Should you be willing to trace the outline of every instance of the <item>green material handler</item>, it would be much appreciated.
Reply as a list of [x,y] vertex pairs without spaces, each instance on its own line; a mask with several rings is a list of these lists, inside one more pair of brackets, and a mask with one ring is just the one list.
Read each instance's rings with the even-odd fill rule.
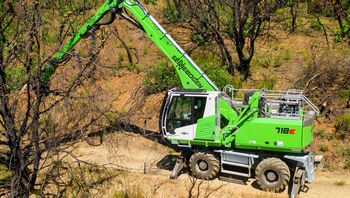
[[[163,102],[160,115],[160,130],[165,140],[183,153],[178,159],[171,176],[174,180],[185,166],[189,168],[193,176],[203,179],[213,179],[219,176],[230,176],[251,177],[255,175],[257,182],[263,190],[275,192],[283,192],[289,184],[289,197],[294,197],[302,190],[306,189],[305,183],[310,183],[314,178],[314,156],[309,150],[313,138],[312,129],[313,118],[318,114],[318,109],[311,101],[306,98],[300,90],[277,91],[267,90],[250,90],[236,89],[230,85],[226,86],[221,92],[217,87],[160,25],[136,0],[108,0],[102,6],[58,52],[47,63],[43,73],[43,81],[49,82],[59,64],[69,58],[69,53],[80,40],[89,36],[91,32],[98,30],[101,25],[110,25],[118,15],[130,22],[146,33],[149,37],[168,58],[172,62],[181,81],[181,88],[175,88],[168,91]],[[106,14],[110,14],[109,20],[105,22],[100,22]],[[236,98],[239,94],[243,98]]]

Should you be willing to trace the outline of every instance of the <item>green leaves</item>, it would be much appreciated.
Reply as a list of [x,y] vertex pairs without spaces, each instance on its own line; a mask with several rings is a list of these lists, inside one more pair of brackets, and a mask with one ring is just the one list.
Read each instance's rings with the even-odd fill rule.
[[9,92],[12,92],[21,89],[22,86],[26,78],[26,72],[24,67],[16,66],[18,67],[7,67],[5,70],[6,78],[7,84],[6,82],[6,87]]
[[163,11],[163,15],[167,21],[171,23],[175,23],[180,22],[181,18],[182,18],[181,15],[182,14],[180,8],[178,8],[175,4],[169,3],[165,6],[165,7]]
[[344,38],[348,36],[349,33],[350,35],[350,25],[348,24],[343,24],[343,26],[336,31],[335,37],[335,41],[337,42],[341,42]]
[[337,130],[336,133],[337,137],[341,139],[346,139],[350,134],[350,114],[344,114],[340,116],[339,116],[336,121],[336,125],[335,125]]
[[144,80],[144,90],[146,94],[150,94],[157,93],[162,91],[166,91],[169,89],[180,85],[180,80],[173,66],[166,62],[165,62],[157,65],[156,65],[147,71]]

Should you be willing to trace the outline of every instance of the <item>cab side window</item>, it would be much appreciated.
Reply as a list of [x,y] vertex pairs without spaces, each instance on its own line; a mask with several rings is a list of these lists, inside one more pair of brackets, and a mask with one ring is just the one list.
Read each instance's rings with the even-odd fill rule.
[[194,112],[194,122],[197,123],[198,119],[204,118],[203,117],[204,113],[206,104],[206,98],[204,97],[195,97],[193,98],[194,104],[193,108]]
[[168,133],[169,132],[174,132],[175,129],[178,128],[190,125],[197,123],[198,119],[199,119],[203,118],[206,102],[206,97],[188,97],[174,96],[170,105],[169,110],[167,116],[167,121],[166,125]]
[[177,97],[173,97],[167,117],[167,128],[168,132],[174,132],[175,129],[178,128],[193,124],[192,115],[192,101],[191,97],[185,97],[175,96]]

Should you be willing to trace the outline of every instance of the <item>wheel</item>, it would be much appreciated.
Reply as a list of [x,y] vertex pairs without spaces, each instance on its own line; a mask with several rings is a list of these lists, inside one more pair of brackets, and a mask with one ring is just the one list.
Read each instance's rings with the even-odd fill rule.
[[275,158],[268,158],[263,160],[258,164],[258,165],[255,171],[257,182],[260,186],[262,190],[272,192],[283,192],[288,184],[290,177],[290,171],[288,166],[281,159]]
[[219,171],[220,167],[220,163],[218,159],[212,154],[200,152],[193,154],[190,159],[189,164],[192,174],[194,177],[206,180],[210,180],[216,177]]

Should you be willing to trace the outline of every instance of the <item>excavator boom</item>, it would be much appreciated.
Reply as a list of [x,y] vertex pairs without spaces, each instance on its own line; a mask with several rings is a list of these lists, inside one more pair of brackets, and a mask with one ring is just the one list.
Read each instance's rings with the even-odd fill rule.
[[[169,59],[175,67],[180,79],[182,87],[188,89],[201,89],[209,91],[218,91],[217,87],[174,40],[159,24],[149,13],[146,9],[139,4],[138,1],[132,0],[109,0],[102,5],[102,6],[80,29],[54,56],[53,60],[49,61],[44,70],[44,74],[43,78],[45,81],[49,81],[57,66],[65,57],[80,40],[88,35],[89,31],[93,31],[100,26],[99,22],[109,11],[113,17],[113,14],[118,14],[137,24],[137,27],[141,28]],[[136,19],[134,20],[123,13],[123,8],[127,10]]]

